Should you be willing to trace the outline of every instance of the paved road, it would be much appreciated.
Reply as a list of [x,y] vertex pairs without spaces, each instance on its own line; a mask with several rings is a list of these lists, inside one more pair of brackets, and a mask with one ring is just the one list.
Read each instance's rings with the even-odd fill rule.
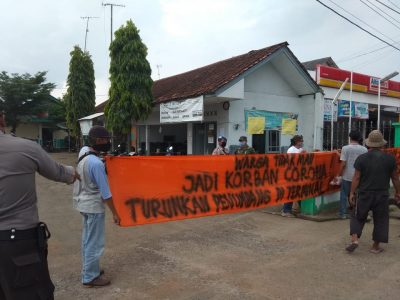
[[[51,231],[49,262],[53,280],[56,286],[56,299],[261,299],[400,299],[400,220],[390,219],[390,242],[382,254],[376,255],[368,253],[373,225],[367,224],[360,246],[352,256],[344,252],[344,248],[348,240],[348,221],[339,220],[320,223],[298,219],[289,219],[265,213],[261,210],[252,212],[126,228],[120,228],[114,225],[109,214],[106,221],[106,249],[102,264],[108,276],[112,279],[112,285],[104,288],[84,288],[80,283],[80,247],[81,225],[80,215],[73,210],[71,197],[72,187],[64,184],[51,182],[39,176],[37,180],[41,220],[47,222]],[[58,161],[73,164],[75,157],[69,154],[53,154]]]

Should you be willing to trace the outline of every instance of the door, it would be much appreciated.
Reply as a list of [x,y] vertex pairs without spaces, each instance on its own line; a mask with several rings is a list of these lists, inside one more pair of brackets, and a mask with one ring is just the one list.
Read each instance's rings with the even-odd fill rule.
[[252,137],[253,142],[252,145],[258,154],[271,153],[280,153],[280,131],[276,130],[268,130],[261,134],[253,134]]
[[252,137],[252,146],[258,154],[264,154],[266,149],[266,134],[265,136],[266,131],[264,131],[263,134],[253,134]]
[[208,154],[212,154],[212,152],[216,146],[216,123],[193,123],[193,154],[198,155]]

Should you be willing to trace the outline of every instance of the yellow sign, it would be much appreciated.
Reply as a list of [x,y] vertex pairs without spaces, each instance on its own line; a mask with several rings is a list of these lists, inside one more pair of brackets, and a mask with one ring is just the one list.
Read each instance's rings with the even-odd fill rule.
[[265,129],[265,124],[266,122],[265,117],[248,117],[248,121],[247,132],[249,134],[263,134]]
[[292,135],[296,134],[297,119],[282,119],[282,134],[285,134]]

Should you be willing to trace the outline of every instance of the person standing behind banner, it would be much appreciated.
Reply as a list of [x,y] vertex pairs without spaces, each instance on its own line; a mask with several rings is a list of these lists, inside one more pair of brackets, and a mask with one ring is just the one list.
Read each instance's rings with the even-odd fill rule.
[[83,218],[82,249],[82,285],[90,287],[101,287],[111,284],[110,280],[103,277],[104,271],[100,269],[100,259],[104,251],[105,237],[105,202],[113,214],[114,223],[119,225],[120,219],[114,207],[106,173],[104,164],[98,156],[101,152],[106,152],[110,150],[110,133],[102,126],[93,126],[89,132],[89,143],[90,147],[85,146],[80,150],[77,170],[81,177],[81,181],[75,183],[73,192],[74,208],[80,212]]
[[350,141],[349,145],[343,147],[340,153],[340,157],[341,163],[339,171],[336,178],[342,177],[341,183],[340,198],[340,209],[339,214],[340,218],[345,219],[347,218],[347,208],[348,198],[350,194],[352,179],[354,175],[355,171],[354,167],[354,163],[358,157],[368,151],[365,147],[359,144],[359,142],[362,138],[360,132],[353,129],[349,134]]
[[[47,260],[48,248],[47,243],[50,233],[45,223],[39,222],[35,178],[36,172],[51,180],[71,184],[79,177],[72,166],[64,166],[55,161],[35,142],[5,134],[5,122],[0,111],[0,299],[10,300],[15,299],[54,299],[54,286],[50,277]],[[55,195],[54,204],[61,200]]]
[[217,140],[218,142],[218,146],[213,150],[212,155],[227,155],[229,154],[229,150],[226,147],[227,140],[226,137],[222,136],[219,136]]
[[256,153],[255,149],[249,146],[248,146],[247,142],[247,138],[246,136],[242,136],[239,138],[240,146],[237,150],[236,148],[235,154],[254,154]]
[[[287,151],[288,154],[299,153],[305,153],[305,150],[303,150],[303,136],[301,135],[295,135],[291,140],[291,146]],[[293,206],[293,202],[288,202],[290,203],[284,203],[283,208],[281,215],[284,217],[293,217],[292,210]],[[300,201],[297,202],[300,204]]]
[[361,236],[363,228],[367,219],[369,210],[372,210],[373,214],[374,227],[372,236],[374,241],[372,246],[370,252],[377,254],[383,251],[379,243],[388,243],[389,217],[389,186],[390,180],[392,180],[396,192],[395,197],[398,204],[400,201],[400,183],[397,171],[396,160],[394,156],[381,150],[386,143],[380,131],[374,129],[369,135],[366,141],[366,145],[370,148],[368,152],[359,156],[354,163],[355,172],[352,181],[350,197],[350,205],[354,207],[351,214],[350,227],[351,243],[346,247],[346,251],[353,252],[358,246],[358,240]]

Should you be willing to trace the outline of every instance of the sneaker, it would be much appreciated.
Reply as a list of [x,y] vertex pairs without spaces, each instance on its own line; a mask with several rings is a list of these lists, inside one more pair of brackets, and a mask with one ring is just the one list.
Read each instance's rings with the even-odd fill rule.
[[110,280],[104,278],[100,276],[87,283],[83,283],[84,286],[91,287],[101,287],[106,286],[111,284]]
[[282,212],[281,215],[283,217],[287,217],[292,218],[295,216],[291,213]]

